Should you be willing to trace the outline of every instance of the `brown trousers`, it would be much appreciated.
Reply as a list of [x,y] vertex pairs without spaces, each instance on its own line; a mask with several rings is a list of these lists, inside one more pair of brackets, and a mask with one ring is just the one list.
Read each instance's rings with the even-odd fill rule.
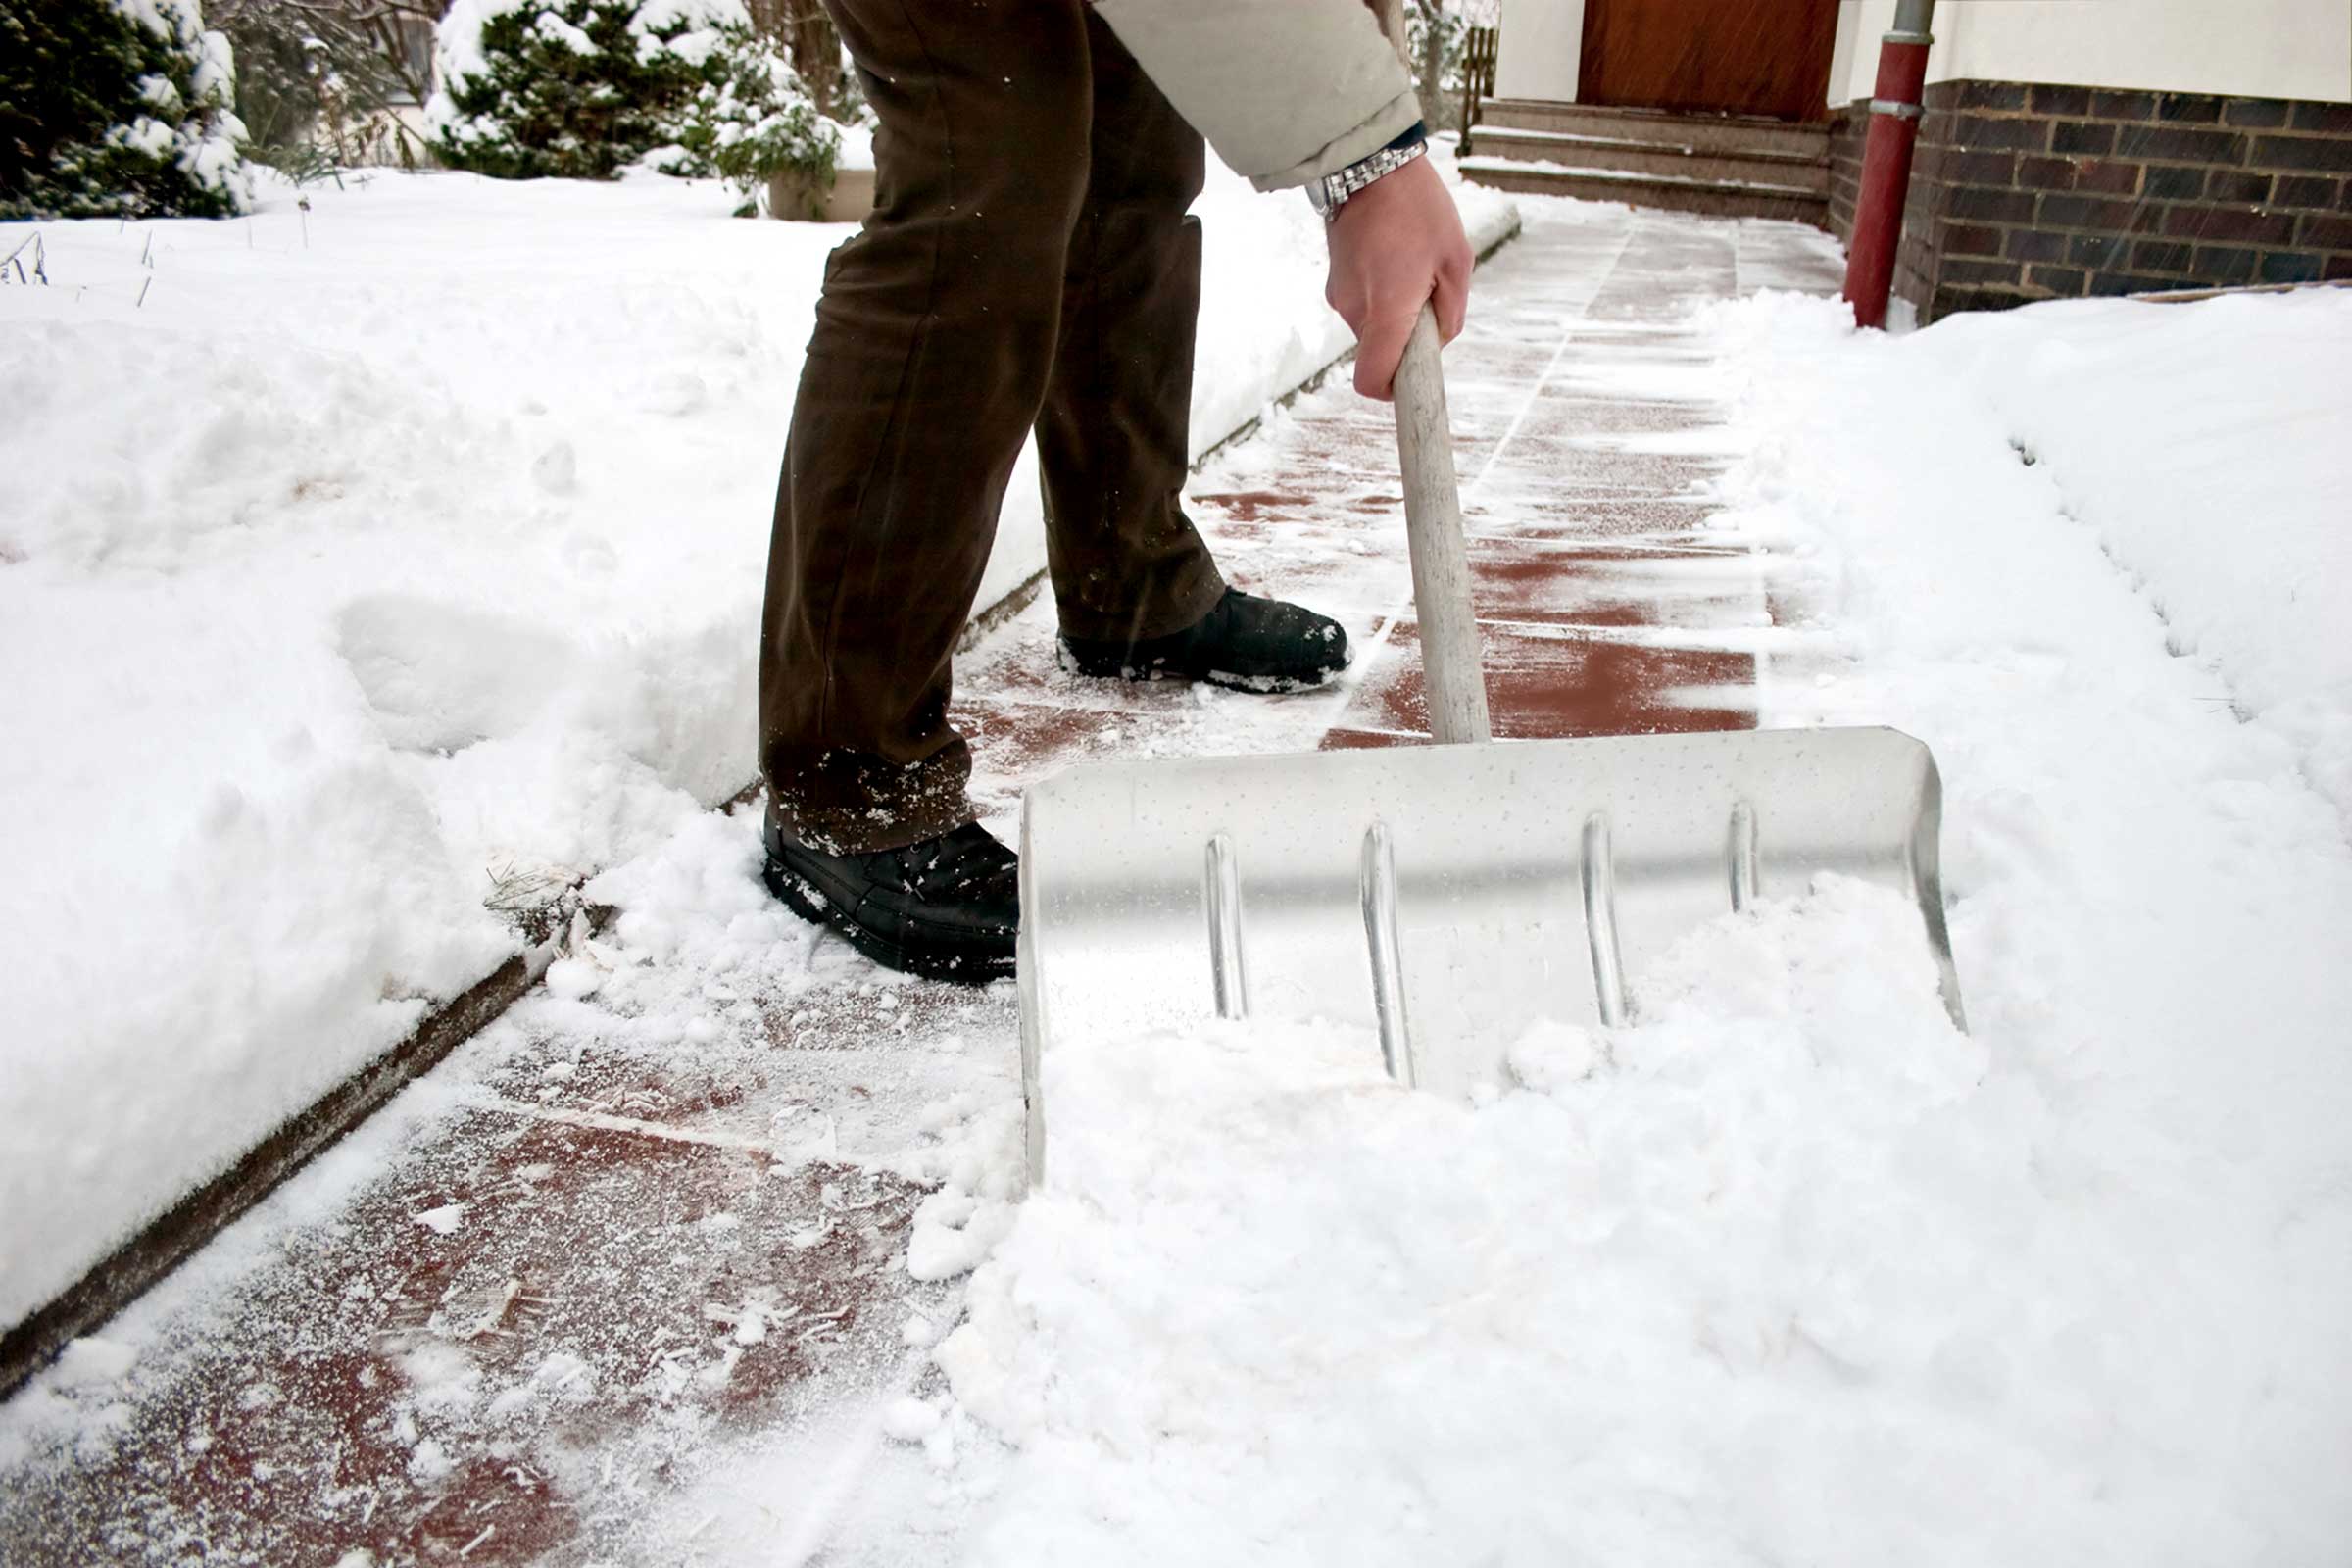
[[1189,626],[1214,607],[1224,584],[1182,508],[1200,258],[1200,225],[1185,216],[1203,179],[1203,145],[1082,0],[827,0],[878,120],[876,206],[859,233],[831,255],[792,423],[775,512],[762,629],[760,740],[773,821],[795,840],[837,854],[900,848],[968,822],[969,750],[950,725],[951,657],[971,612],[1010,471],[1029,429],[1038,435],[1046,502],[1049,566],[1063,630],[1083,638],[1152,637]]

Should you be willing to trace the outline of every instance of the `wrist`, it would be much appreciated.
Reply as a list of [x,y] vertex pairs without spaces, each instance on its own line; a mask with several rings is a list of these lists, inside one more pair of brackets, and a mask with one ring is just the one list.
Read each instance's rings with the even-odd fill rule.
[[1419,122],[1382,148],[1337,172],[1309,182],[1306,188],[1310,204],[1329,223],[1348,200],[1384,177],[1426,155],[1428,145],[1425,126]]

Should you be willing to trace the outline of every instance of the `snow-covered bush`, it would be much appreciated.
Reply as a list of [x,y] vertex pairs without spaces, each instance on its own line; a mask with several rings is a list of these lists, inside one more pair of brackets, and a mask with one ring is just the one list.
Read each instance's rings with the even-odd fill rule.
[[249,194],[240,147],[247,131],[234,113],[232,54],[222,33],[205,30],[198,0],[0,0],[0,218],[124,216],[225,216],[244,210]]
[[791,105],[807,101],[771,45],[754,33],[740,0],[458,0],[442,23],[437,39],[443,86],[427,110],[439,153],[452,166],[503,177],[607,177],[660,149],[656,164],[685,172],[722,172],[720,153],[733,165],[793,144]]
[[[777,175],[819,208],[832,183],[840,143],[838,127],[818,114],[810,94],[777,42],[746,25],[729,24],[720,28],[720,43],[711,56],[717,79],[706,82],[685,107],[676,126],[676,152],[655,158],[655,168],[681,175],[725,177],[751,201]],[[812,212],[779,214],[786,217],[818,216]]]

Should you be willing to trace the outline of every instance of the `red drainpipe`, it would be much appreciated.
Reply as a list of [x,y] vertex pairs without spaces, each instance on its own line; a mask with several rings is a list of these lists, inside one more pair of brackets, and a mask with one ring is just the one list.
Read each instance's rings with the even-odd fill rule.
[[1852,308],[1858,327],[1877,328],[1885,324],[1919,121],[1932,37],[1928,29],[1935,0],[1899,0],[1893,25],[1884,39],[1861,173],[1843,297]]

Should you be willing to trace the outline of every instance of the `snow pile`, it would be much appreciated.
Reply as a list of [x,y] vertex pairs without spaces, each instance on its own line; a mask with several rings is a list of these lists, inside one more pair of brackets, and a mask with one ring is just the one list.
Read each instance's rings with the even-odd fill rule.
[[[1000,1475],[979,1452],[938,1469],[974,1510],[977,1561],[1734,1561],[2180,1564],[2333,1561],[2352,1533],[2339,1479],[2352,1471],[2352,1066],[2341,1021],[2352,1014],[2352,848],[2309,760],[2309,730],[2230,683],[2295,674],[2304,604],[2339,604],[2352,584],[2319,528],[2343,391],[2303,379],[2286,338],[2336,342],[2352,299],[2233,301],[2217,307],[2068,307],[1942,325],[1903,341],[1856,333],[1836,302],[1766,296],[1713,313],[1748,454],[1722,483],[1718,537],[1769,541],[1800,566],[1773,575],[1763,723],[1892,723],[1930,741],[1942,764],[1949,918],[1974,1035],[1945,1026],[1909,910],[1831,878],[1803,902],[1707,927],[1637,983],[1637,1027],[1540,1030],[1513,1054],[1515,1086],[1464,1104],[1389,1089],[1369,1039],[1263,1025],[1054,1053],[1049,1180],[972,1279],[968,1321],[937,1352],[960,1408],[1018,1445]],[[2150,423],[2139,467],[2211,476],[2271,464],[2262,504],[2198,530],[2192,501],[2144,480],[2114,407]],[[2211,378],[2324,414],[2241,426],[2236,410],[2192,416]],[[2198,655],[2157,610],[2197,616]]]
[[2352,638],[2343,627],[2345,588],[2352,583],[2352,455],[2342,390],[2352,358],[2352,295],[2328,289],[2277,297],[2230,296],[2188,307],[2103,301],[2048,311],[1959,317],[1920,340],[1924,367],[1967,386],[1991,405],[2012,440],[2046,472],[2069,515],[2089,526],[2121,567],[2144,578],[2175,649],[2215,666],[2239,709],[2289,735],[2304,752],[2310,780],[2332,799],[2352,831]]
[[428,1004],[479,979],[516,941],[482,904],[507,872],[562,881],[642,845],[750,777],[748,709],[767,488],[826,232],[726,221],[717,193],[668,186],[512,196],[469,179],[410,177],[312,195],[307,216],[283,193],[248,224],[62,225],[47,233],[53,288],[11,290],[5,362],[20,404],[0,448],[0,645],[11,667],[42,672],[0,693],[0,714],[20,743],[0,765],[11,1030],[0,1112],[17,1131],[0,1165],[0,1322],[41,1300],[129,1229],[413,1027]]
[[[653,178],[604,185],[382,173],[339,189],[277,187],[241,222],[64,223],[43,228],[50,285],[0,293],[0,367],[15,394],[0,439],[0,663],[22,677],[0,684],[0,996],[11,1024],[0,1044],[0,1325],[50,1298],[127,1233],[412,1029],[429,1005],[487,974],[518,941],[484,906],[503,883],[560,885],[662,844],[684,820],[752,782],[756,640],[775,474],[824,257],[846,227],[730,220],[724,190]],[[1344,349],[1347,329],[1321,303],[1322,227],[1298,197],[1260,197],[1220,169],[1202,201],[1209,275],[1197,362],[1194,433],[1203,449]],[[1009,495],[981,604],[1009,592],[1045,564],[1034,466]],[[1487,192],[1465,197],[1491,234],[1511,209]]]
[[[2318,522],[2334,504],[2346,393],[2281,345],[2291,335],[2344,342],[2352,297],[2334,292],[2198,304],[2035,306],[1990,325],[1965,317],[1898,341],[1853,332],[1834,303],[1765,298],[1722,312],[1728,368],[1742,380],[1755,452],[1727,484],[1726,535],[1768,534],[1812,554],[1811,570],[1775,586],[1782,618],[1835,631],[1855,657],[1833,670],[1800,661],[1765,684],[1764,723],[1890,722],[1931,742],[1943,765],[1950,925],[1973,1026],[2001,1072],[2036,1086],[2051,1110],[2035,1158],[2050,1190],[2097,1195],[2119,1251],[2162,1245],[2181,1280],[2155,1291],[2114,1260],[2113,1320],[2137,1348],[2096,1352],[2178,1400],[2165,1434],[2221,1516],[2228,1501],[2256,1533],[2247,1549],[2197,1551],[2194,1537],[2137,1560],[2328,1560],[2352,1534],[2335,1477],[2352,1469],[2352,1059],[2343,1049],[2352,1004],[2352,858],[2339,803],[2318,788],[2306,725],[2281,723],[2232,686],[2279,663],[2238,662],[2254,648],[2290,648],[2352,585]],[[2147,485],[2135,469],[2243,477],[2258,506],[2209,509]],[[2192,605],[2214,629],[2278,626],[2193,655],[2163,612]],[[2260,424],[2210,399],[2209,376],[2251,397],[2275,374],[2287,384]],[[2085,408],[2035,386],[2103,342],[2107,375],[2071,381]],[[2015,449],[2038,433],[2053,455],[2029,466]],[[2106,412],[2110,402],[2150,421],[2137,438]],[[1974,346],[1997,335],[2011,363],[1976,359]],[[2138,334],[2172,346],[2164,357],[2133,350]]]
[[[2266,1312],[2259,1279],[2209,1278],[2182,1267],[2162,1225],[2116,1235],[2099,1182],[2038,1163],[2050,1107],[1945,1022],[1911,915],[1891,894],[1826,877],[1811,897],[1696,931],[1642,984],[1643,1023],[1623,1031],[1542,1027],[1514,1054],[1519,1087],[1467,1104],[1387,1087],[1369,1038],[1298,1026],[1230,1027],[1054,1054],[1047,1071],[1056,1129],[1049,1183],[971,1285],[969,1321],[939,1351],[960,1402],[1023,1447],[974,1557],[986,1562],[2249,1560],[2256,1543],[2229,1478],[2257,1394],[2193,1363]],[[2169,1310],[2119,1320],[2119,1293]]]

